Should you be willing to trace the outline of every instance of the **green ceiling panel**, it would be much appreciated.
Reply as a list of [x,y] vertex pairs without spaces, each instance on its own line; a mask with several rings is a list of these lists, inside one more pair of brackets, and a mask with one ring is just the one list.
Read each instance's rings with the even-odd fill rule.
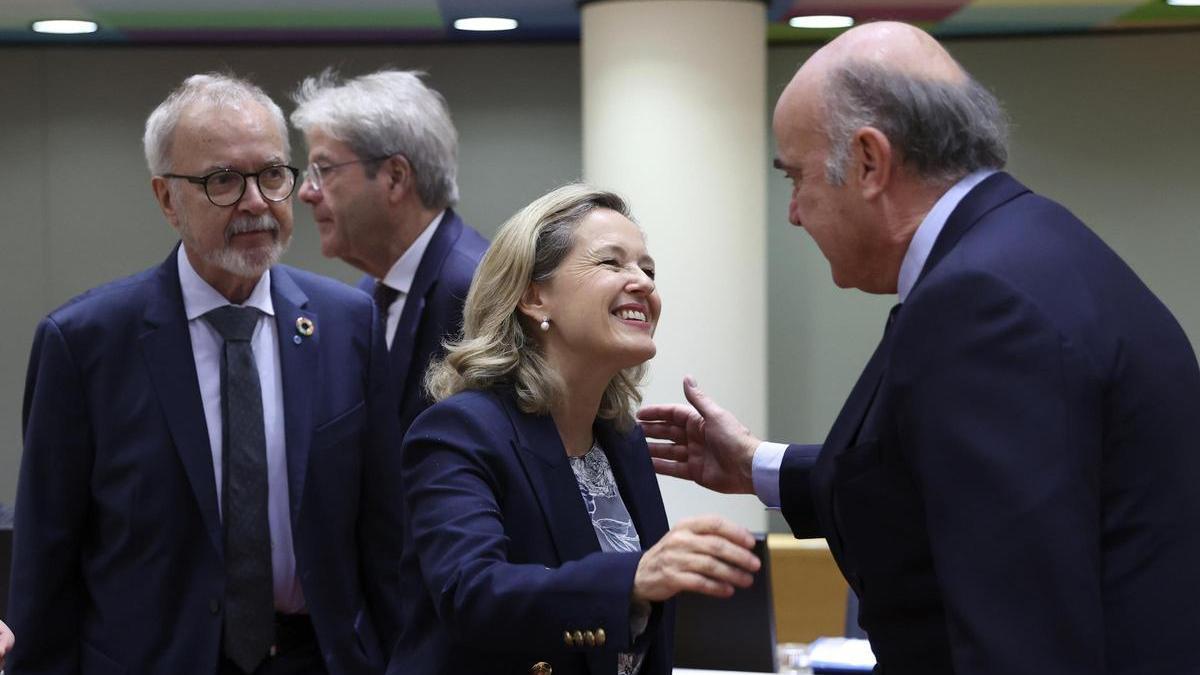
[[967,6],[950,18],[940,23],[934,33],[940,35],[992,33],[1062,32],[1085,31],[1107,24],[1129,11],[1130,4],[1098,4],[1090,5],[1045,4],[1036,6]]
[[1179,7],[1167,5],[1163,2],[1155,0],[1146,2],[1118,18],[1117,24],[1141,23],[1146,22],[1158,24],[1177,22],[1181,24],[1193,24],[1200,20],[1200,7]]

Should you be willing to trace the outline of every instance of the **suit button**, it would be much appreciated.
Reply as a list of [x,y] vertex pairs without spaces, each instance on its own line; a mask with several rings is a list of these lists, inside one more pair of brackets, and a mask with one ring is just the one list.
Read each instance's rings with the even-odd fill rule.
[[606,641],[606,634],[604,629],[600,628],[596,630],[595,634],[596,646],[603,647]]
[[529,670],[530,675],[552,675],[552,666],[543,660],[532,665]]
[[209,600],[209,606],[210,612],[214,615],[218,614],[220,610],[220,602],[214,598]]
[[584,632],[585,644],[589,647],[594,647],[596,643],[595,636],[593,632],[589,630]]
[[570,631],[564,631],[563,637],[564,643],[568,648],[574,646],[574,641],[572,635]]
[[584,640],[582,632],[577,630],[572,633],[572,636],[576,646],[582,647],[584,644]]

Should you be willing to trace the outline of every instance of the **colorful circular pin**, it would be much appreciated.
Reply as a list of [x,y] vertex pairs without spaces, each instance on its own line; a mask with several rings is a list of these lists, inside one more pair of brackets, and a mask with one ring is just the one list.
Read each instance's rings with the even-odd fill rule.
[[299,334],[306,337],[311,336],[314,332],[314,323],[306,317],[301,316],[296,319],[296,329]]

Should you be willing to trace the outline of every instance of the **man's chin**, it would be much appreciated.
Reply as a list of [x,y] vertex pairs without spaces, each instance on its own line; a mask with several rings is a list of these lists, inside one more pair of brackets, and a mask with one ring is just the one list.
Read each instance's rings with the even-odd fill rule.
[[209,261],[227,272],[244,278],[257,279],[280,260],[286,248],[285,244],[274,242],[267,246],[248,249],[237,249],[227,248],[215,253]]

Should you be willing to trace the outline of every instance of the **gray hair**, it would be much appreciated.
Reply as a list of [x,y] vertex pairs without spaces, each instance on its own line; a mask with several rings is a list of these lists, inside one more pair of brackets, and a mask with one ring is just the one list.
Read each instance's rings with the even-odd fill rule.
[[831,74],[825,89],[825,130],[830,146],[825,175],[831,184],[840,185],[845,182],[854,132],[868,126],[879,129],[898,150],[900,160],[914,169],[919,177],[933,183],[951,183],[978,169],[1001,169],[1007,161],[1008,122],[1002,107],[993,94],[969,76],[964,84],[911,76],[875,63],[853,60]]
[[[618,195],[581,184],[569,184],[550,192],[523,208],[501,227],[480,264],[465,302],[463,336],[459,341],[448,343],[446,358],[433,364],[426,373],[426,387],[435,401],[468,389],[480,390],[511,385],[522,411],[538,414],[550,412],[552,401],[561,400],[565,384],[543,355],[536,338],[536,324],[519,310],[520,300],[531,283],[550,279],[574,246],[577,226],[595,209],[609,209],[631,219],[626,203]],[[614,420],[619,429],[630,429],[641,396],[637,388],[645,372],[645,364],[623,369],[609,383],[602,397],[599,417]]]
[[[344,81],[330,68],[316,77],[305,78],[292,97],[298,106],[290,118],[292,123],[303,132],[319,129],[346,144],[361,159],[390,156],[396,154],[404,156],[413,168],[417,193],[426,208],[446,208],[458,202],[457,171],[457,134],[442,95],[423,84],[420,71],[383,70]],[[380,166],[379,162],[369,162],[365,167],[369,176],[373,176]]]
[[237,108],[248,102],[254,102],[264,107],[276,122],[282,139],[285,162],[290,158],[290,146],[286,123],[282,110],[261,88],[245,79],[230,74],[211,72],[190,76],[151,112],[146,121],[143,139],[144,151],[148,167],[153,176],[174,171],[170,155],[174,134],[184,112],[196,103],[220,107]]

